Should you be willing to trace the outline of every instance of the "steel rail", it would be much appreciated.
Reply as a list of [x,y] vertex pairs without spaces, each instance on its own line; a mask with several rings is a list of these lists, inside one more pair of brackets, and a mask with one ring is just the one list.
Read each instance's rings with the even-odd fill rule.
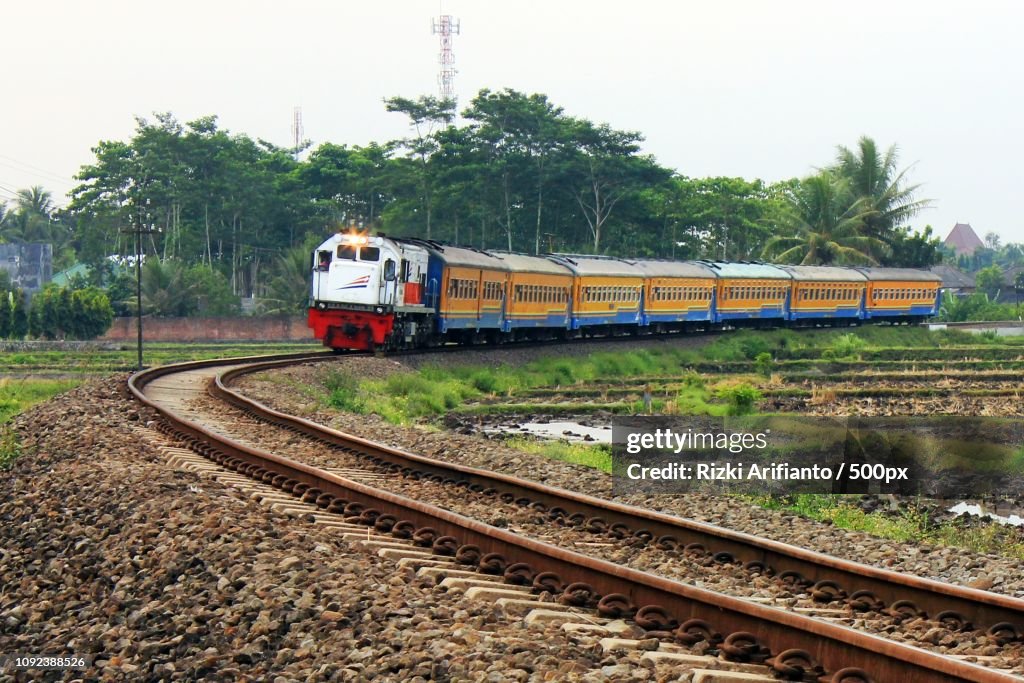
[[[982,683],[1021,681],[1015,676],[797,614],[682,584],[527,538],[424,503],[373,488],[274,454],[260,451],[205,429],[145,397],[145,385],[159,376],[212,365],[209,361],[158,368],[137,373],[129,379],[129,389],[139,402],[158,412],[179,437],[201,445],[199,450],[229,467],[276,483],[284,479],[286,490],[310,493],[310,486],[321,496],[338,499],[413,523],[420,533],[427,529],[465,547],[475,546],[483,552],[498,553],[541,570],[588,583],[600,594],[624,593],[635,606],[658,607],[675,620],[701,619],[717,632],[766,646],[778,661],[793,647],[807,652],[826,680],[919,681],[971,681]],[[852,665],[867,670],[868,680],[847,669]]]
[[1024,634],[1024,600],[1013,597],[896,572],[705,523],[627,505],[499,473],[433,459],[341,432],[299,417],[284,414],[228,388],[228,384],[242,375],[276,367],[290,362],[270,361],[228,370],[217,377],[210,390],[213,395],[261,418],[289,428],[315,439],[344,448],[355,448],[376,459],[403,468],[413,468],[426,474],[511,494],[516,500],[521,499],[603,520],[607,525],[624,524],[634,532],[644,529],[655,538],[672,536],[682,546],[698,544],[711,554],[727,553],[744,564],[754,563],[810,586],[830,581],[849,597],[859,592],[858,599],[888,606],[896,604],[906,613],[926,614],[931,617],[959,618],[963,625],[984,629],[1011,624],[1018,635]]

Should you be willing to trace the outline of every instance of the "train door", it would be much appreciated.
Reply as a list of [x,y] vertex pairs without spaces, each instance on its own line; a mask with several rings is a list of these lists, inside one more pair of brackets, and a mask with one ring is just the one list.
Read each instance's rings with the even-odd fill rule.
[[381,292],[380,302],[387,306],[394,306],[397,298],[398,288],[398,264],[393,257],[384,258],[384,268],[381,274],[380,284]]

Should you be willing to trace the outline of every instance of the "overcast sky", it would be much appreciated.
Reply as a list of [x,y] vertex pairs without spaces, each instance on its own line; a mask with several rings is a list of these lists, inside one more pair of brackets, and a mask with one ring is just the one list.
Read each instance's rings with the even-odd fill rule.
[[301,107],[307,139],[361,145],[405,135],[405,118],[384,112],[383,97],[437,94],[438,38],[431,34],[431,19],[443,12],[461,19],[461,34],[455,37],[456,89],[463,105],[482,87],[544,93],[569,114],[641,132],[657,161],[690,177],[721,175],[776,180],[806,175],[834,160],[836,145],[853,146],[861,134],[900,149],[900,164],[936,207],[920,214],[915,227],[931,224],[943,239],[956,221],[969,222],[981,237],[993,230],[1005,241],[1024,241],[1019,165],[1023,162],[1024,4],[1010,1],[861,0],[855,3],[809,0],[680,2],[572,0],[485,2],[481,0],[255,1],[38,0],[6,3],[0,16],[0,62],[4,65],[0,111],[0,201],[17,189],[41,183],[63,204],[79,167],[93,159],[90,149],[101,139],[127,140],[135,129],[134,116],[169,110],[183,121],[214,113],[228,130],[289,145],[293,108]]

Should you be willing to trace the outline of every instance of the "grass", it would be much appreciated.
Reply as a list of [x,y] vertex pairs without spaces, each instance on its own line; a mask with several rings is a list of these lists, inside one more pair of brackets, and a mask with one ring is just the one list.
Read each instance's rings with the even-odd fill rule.
[[[527,403],[524,399],[540,390],[551,395],[586,395],[586,387],[598,383],[621,386],[649,382],[651,377],[683,384],[676,396],[658,396],[654,407],[659,413],[707,415],[745,414],[752,412],[764,394],[762,388],[782,368],[861,367],[865,358],[877,364],[925,364],[929,358],[958,360],[968,356],[992,358],[1021,356],[1024,346],[991,342],[957,330],[930,332],[925,328],[868,326],[857,328],[790,330],[741,330],[708,338],[708,343],[699,347],[652,349],[596,353],[577,358],[544,357],[520,367],[429,366],[414,372],[397,373],[381,381],[327,375],[322,400],[326,406],[361,414],[374,413],[393,423],[405,424],[455,411],[468,414],[498,414],[532,410],[559,414],[604,411],[619,414],[642,413],[640,402],[613,400],[629,392],[607,391],[590,402]],[[752,373],[738,385],[720,382],[707,386],[694,367],[706,372]]]
[[515,437],[505,441],[506,445],[519,450],[552,459],[591,467],[611,474],[612,467],[610,446],[605,444],[589,444],[577,442],[538,440]]
[[[7,373],[30,373],[37,375],[52,373],[64,375],[84,374],[102,374],[135,369],[137,361],[137,348],[132,345],[120,345],[115,348],[108,347],[93,347],[80,350],[49,350],[42,346],[37,350],[3,353]],[[144,361],[147,366],[162,365],[171,363],[225,357],[237,357],[278,353],[313,352],[323,348],[315,343],[253,343],[227,342],[202,344],[182,343],[152,343],[144,345]]]
[[754,502],[769,509],[786,510],[817,521],[828,521],[840,528],[864,532],[874,536],[899,541],[913,541],[967,549],[975,552],[992,553],[1024,560],[1024,542],[1014,528],[995,522],[964,525],[953,521],[936,523],[924,508],[914,505],[896,514],[881,512],[867,512],[852,504],[846,496],[832,494],[799,494],[780,498],[760,496],[750,498]]
[[77,386],[81,382],[74,380],[52,380],[28,379],[14,380],[3,377],[0,381],[0,470],[9,468],[22,451],[19,437],[9,422],[16,415],[36,404],[50,399]]

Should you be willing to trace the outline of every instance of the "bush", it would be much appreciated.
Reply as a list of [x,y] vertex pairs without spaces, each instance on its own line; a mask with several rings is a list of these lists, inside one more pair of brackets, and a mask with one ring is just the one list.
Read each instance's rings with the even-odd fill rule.
[[846,333],[835,338],[827,349],[822,352],[822,359],[859,359],[861,351],[867,347],[867,342],[856,335],[852,333]]
[[774,363],[770,353],[765,352],[757,355],[754,361],[756,371],[763,376],[768,377],[771,375],[774,367]]
[[106,294],[93,286],[78,290],[48,286],[34,297],[28,317],[28,331],[33,336],[48,339],[62,339],[66,338],[83,340],[96,338],[106,332],[112,323],[114,313]]
[[754,412],[755,404],[763,398],[763,394],[756,388],[748,384],[740,384],[719,389],[716,393],[717,398],[727,401],[728,407],[728,414],[733,415],[746,415]]

